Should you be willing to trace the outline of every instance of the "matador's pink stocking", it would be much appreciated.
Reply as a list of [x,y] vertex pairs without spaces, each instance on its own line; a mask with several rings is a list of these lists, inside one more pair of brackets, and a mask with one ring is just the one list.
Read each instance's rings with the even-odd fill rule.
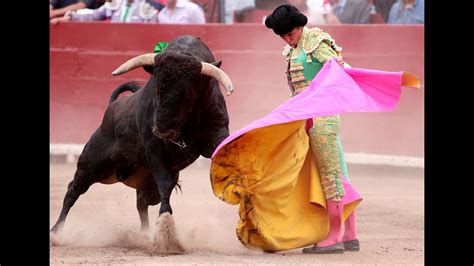
[[324,247],[333,245],[341,242],[341,236],[342,216],[343,204],[339,201],[327,200],[327,207],[330,225],[329,233],[326,239],[322,241],[317,243],[317,247]]
[[357,238],[356,235],[356,218],[355,209],[346,220],[345,222],[344,229],[344,236],[343,234],[342,241],[344,242],[354,240]]

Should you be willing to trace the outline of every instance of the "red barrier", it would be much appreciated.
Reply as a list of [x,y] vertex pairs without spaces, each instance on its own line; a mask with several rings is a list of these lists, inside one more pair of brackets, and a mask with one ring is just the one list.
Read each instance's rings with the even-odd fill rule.
[[[114,78],[110,73],[123,62],[139,54],[152,52],[156,41],[170,41],[176,36],[187,34],[199,37],[210,47],[217,59],[223,61],[222,68],[234,82],[235,92],[231,97],[226,97],[231,123],[231,133],[250,122],[261,117],[290,97],[285,75],[285,60],[281,53],[284,42],[261,24],[243,24],[225,25],[221,24],[191,25],[113,24],[100,22],[88,23],[73,22],[50,26],[50,120],[50,143],[85,143],[100,123],[111,92],[121,83],[133,80],[145,82],[149,74],[139,69]],[[424,142],[424,90],[403,89],[401,101],[396,110],[388,113],[343,114],[343,141],[346,151],[380,154],[423,156]],[[345,60],[354,67],[368,68],[390,71],[410,71],[417,75],[424,84],[424,27],[419,25],[407,26],[383,25],[336,25],[321,27],[329,32],[343,49]]]

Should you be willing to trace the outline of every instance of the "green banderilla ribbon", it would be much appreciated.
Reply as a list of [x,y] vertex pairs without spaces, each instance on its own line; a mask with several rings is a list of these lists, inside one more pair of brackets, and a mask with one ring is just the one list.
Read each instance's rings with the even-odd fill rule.
[[159,42],[155,45],[154,52],[155,54],[162,53],[168,45],[168,43],[166,42]]

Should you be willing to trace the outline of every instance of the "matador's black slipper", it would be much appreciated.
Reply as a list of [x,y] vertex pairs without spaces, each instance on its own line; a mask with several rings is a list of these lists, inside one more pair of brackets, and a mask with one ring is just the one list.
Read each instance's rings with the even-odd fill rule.
[[325,247],[321,247],[313,246],[308,248],[304,248],[302,251],[302,253],[309,254],[325,254],[336,253],[334,254],[340,253],[344,253],[344,244],[341,242],[338,243],[330,246]]
[[360,249],[360,245],[358,239],[354,239],[354,240],[343,242],[344,247],[345,251],[359,251]]

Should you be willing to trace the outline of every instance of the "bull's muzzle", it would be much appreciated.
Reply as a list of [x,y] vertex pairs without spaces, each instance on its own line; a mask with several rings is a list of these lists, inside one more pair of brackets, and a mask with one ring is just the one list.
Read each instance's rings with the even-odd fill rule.
[[176,140],[179,134],[177,130],[171,129],[166,132],[161,132],[159,128],[155,126],[152,131],[155,136],[161,139],[172,140]]

